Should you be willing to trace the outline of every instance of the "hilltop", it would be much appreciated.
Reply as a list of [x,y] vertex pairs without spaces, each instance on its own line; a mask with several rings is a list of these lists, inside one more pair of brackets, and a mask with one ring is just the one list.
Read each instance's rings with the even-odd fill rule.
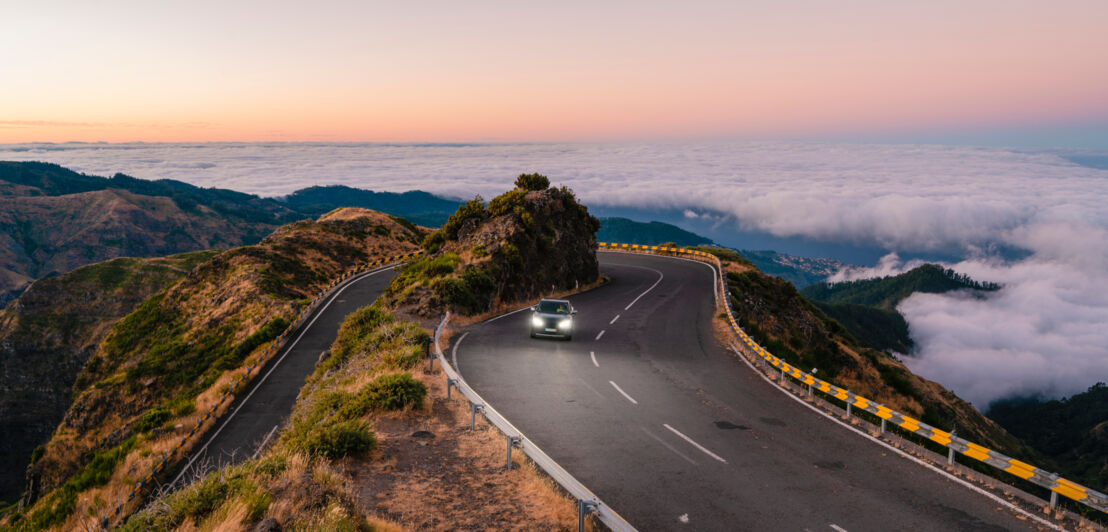
[[209,249],[223,249],[254,244],[280,226],[298,220],[317,217],[338,207],[369,207],[396,216],[413,216],[416,222],[439,225],[459,203],[421,192],[381,193],[344,187],[313,187],[296,192],[285,198],[266,198],[225,189],[203,188],[172,180],[149,181],[118,174],[110,178],[84,175],[50,163],[0,161],[0,305],[12,300],[36,278],[68,272],[78,267],[118,257],[155,257]]
[[314,294],[353,265],[414,250],[425,235],[414,226],[381,213],[360,209],[341,209],[313,221],[301,221],[281,227],[257,245],[236,248],[217,254],[113,324],[74,382],[75,399],[28,473],[27,502],[35,502],[27,515],[35,527],[63,524],[76,512],[79,516],[96,497],[117,498],[121,485],[136,472],[152,470],[152,449],[163,449],[195,423],[199,412],[216,400],[246,359],[279,334]]
[[547,178],[538,174],[526,174],[517,179],[515,188],[491,200],[486,208],[480,196],[466,203],[438,230],[428,235],[422,244],[429,256],[404,267],[385,293],[388,304],[402,313],[427,318],[436,318],[448,309],[461,314],[477,314],[494,309],[503,304],[531,299],[595,282],[599,275],[595,252],[597,245],[595,236],[599,223],[566,187],[551,188]]

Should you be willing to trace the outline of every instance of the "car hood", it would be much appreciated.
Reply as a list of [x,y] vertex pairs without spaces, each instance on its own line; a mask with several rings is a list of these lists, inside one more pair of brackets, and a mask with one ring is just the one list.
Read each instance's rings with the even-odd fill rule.
[[551,313],[534,312],[533,315],[534,316],[546,319],[556,319],[571,318],[571,315]]

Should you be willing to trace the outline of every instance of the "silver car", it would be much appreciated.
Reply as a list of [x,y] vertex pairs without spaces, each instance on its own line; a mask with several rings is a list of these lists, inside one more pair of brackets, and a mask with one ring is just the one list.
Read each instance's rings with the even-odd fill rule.
[[567,300],[543,299],[535,306],[531,307],[530,334],[532,338],[541,336],[560,337],[570,341],[573,333],[573,317],[577,312]]

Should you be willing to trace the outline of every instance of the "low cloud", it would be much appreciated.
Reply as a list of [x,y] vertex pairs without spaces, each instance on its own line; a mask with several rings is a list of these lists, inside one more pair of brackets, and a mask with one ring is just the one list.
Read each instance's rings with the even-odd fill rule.
[[[920,349],[910,363],[915,370],[950,387],[979,406],[1004,395],[1034,393],[1056,396],[1077,392],[1108,377],[1108,283],[1105,247],[1108,243],[1108,171],[1076,164],[1053,152],[995,148],[759,142],[677,144],[518,144],[476,145],[223,143],[219,144],[122,144],[0,145],[0,160],[49,160],[89,174],[108,175],[120,172],[144,178],[172,178],[207,187],[223,187],[270,196],[284,195],[306,186],[340,184],[382,191],[425,190],[457,198],[491,197],[510,187],[518,173],[537,170],[574,189],[586,204],[677,209],[700,217],[710,212],[718,222],[746,231],[883,248],[900,254],[887,256],[874,269],[840,271],[841,280],[894,273],[914,266],[899,259],[906,253],[934,253],[965,258],[950,266],[979,280],[1004,283],[1004,289],[983,300],[956,295],[916,295],[901,304]],[[1027,250],[1029,257],[1015,262],[997,262],[995,250],[1001,247]]]

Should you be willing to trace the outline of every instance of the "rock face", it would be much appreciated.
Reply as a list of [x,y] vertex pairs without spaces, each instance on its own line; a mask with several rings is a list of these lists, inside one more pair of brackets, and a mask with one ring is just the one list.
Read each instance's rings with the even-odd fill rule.
[[114,321],[129,313],[147,298],[185,275],[197,264],[217,253],[212,251],[149,259],[122,258],[83,267],[66,274],[37,281],[0,313],[0,433],[7,435],[0,439],[0,500],[11,501],[18,499],[23,487],[25,470],[36,446],[46,442],[70,404],[75,379]]
[[303,221],[283,226],[258,244],[221,252],[195,268],[181,280],[143,302],[133,312],[114,323],[76,378],[74,398],[43,453],[28,471],[28,502],[58,487],[86,464],[92,453],[111,449],[142,431],[134,429],[137,421],[154,411],[162,412],[170,425],[194,423],[203,402],[219,395],[218,386],[252,353],[282,331],[303,304],[333,279],[354,265],[415,250],[423,235],[412,225],[377,212],[360,209],[339,209],[315,221]]
[[388,289],[391,304],[406,313],[428,318],[438,317],[446,309],[463,314],[477,314],[491,309],[499,304],[530,299],[596,281],[598,277],[595,234],[599,223],[566,187],[533,190],[518,187],[490,201],[486,209],[479,198],[463,205],[440,230],[428,236],[424,243],[429,256],[408,266]]

